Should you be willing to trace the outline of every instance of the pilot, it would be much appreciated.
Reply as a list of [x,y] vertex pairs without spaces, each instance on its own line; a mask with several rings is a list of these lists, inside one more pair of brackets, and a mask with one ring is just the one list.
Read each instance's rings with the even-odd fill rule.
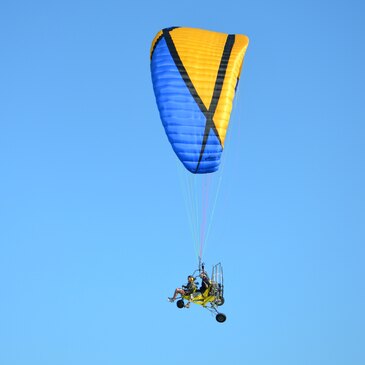
[[211,284],[210,280],[208,276],[205,272],[206,271],[202,271],[199,276],[200,276],[201,280],[202,280],[201,285],[199,289],[199,292],[202,294],[208,289]]
[[[195,278],[193,276],[189,275],[187,279],[188,281],[188,283],[187,284],[182,286],[182,288],[176,288],[174,293],[173,297],[170,298],[169,296],[168,300],[170,303],[174,302],[178,294],[179,294],[182,296],[190,295],[191,299],[194,292],[197,290],[195,282]],[[189,308],[190,304],[190,300],[185,306],[185,307]]]

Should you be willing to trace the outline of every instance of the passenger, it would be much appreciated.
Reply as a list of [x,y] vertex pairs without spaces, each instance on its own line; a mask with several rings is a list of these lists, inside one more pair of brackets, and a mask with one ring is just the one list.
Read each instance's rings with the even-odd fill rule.
[[[182,288],[176,288],[174,293],[173,297],[169,297],[168,300],[171,303],[175,301],[175,300],[179,293],[181,296],[185,296],[190,295],[190,298],[191,300],[192,298],[193,293],[197,290],[195,282],[195,278],[193,276],[189,275],[187,279],[188,279],[188,283],[187,284],[182,286]],[[190,304],[190,300],[189,301],[185,306],[185,307],[189,308]]]

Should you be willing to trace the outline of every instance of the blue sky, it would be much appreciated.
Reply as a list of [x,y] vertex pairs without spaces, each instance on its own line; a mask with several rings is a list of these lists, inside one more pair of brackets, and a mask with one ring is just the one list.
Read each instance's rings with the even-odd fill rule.
[[[250,365],[359,365],[365,363],[364,266],[365,243],[364,100],[364,5],[359,1],[165,1],[124,3],[119,1],[2,1],[0,5],[0,327],[0,365],[183,364],[200,360],[211,364]],[[149,48],[152,40],[159,29],[179,25],[247,35],[250,39],[231,123],[230,154],[227,158],[205,260],[208,267],[221,260],[225,270],[227,323],[221,324],[199,307],[181,311],[165,299],[177,285],[181,285],[196,263],[174,155],[163,130],[153,94],[149,65]]]

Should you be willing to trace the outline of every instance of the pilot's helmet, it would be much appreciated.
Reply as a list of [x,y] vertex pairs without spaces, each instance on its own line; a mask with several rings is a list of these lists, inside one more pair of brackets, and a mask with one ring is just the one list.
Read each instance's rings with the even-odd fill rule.
[[188,281],[190,282],[194,282],[194,277],[190,275],[188,277]]

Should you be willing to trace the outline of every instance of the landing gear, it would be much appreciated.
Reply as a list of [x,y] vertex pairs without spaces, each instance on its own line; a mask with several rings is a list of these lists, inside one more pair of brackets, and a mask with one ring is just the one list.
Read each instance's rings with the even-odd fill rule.
[[226,321],[226,315],[222,313],[218,313],[216,316],[216,320],[220,323],[222,323]]
[[181,299],[176,302],[177,307],[181,309],[182,308],[184,308],[185,304],[184,305],[184,300]]

